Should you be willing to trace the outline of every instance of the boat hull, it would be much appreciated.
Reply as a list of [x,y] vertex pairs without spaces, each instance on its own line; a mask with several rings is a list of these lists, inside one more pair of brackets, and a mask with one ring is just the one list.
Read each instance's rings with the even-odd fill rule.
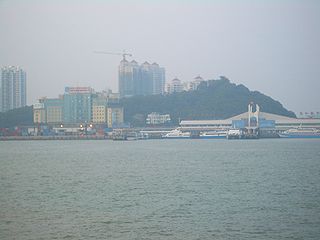
[[164,136],[161,138],[168,139],[189,139],[192,137],[188,136]]
[[320,135],[304,135],[290,134],[291,135],[287,134],[279,134],[280,138],[320,138]]
[[199,139],[226,139],[227,138],[226,135],[214,136],[213,134],[212,136],[208,135],[206,136],[199,136]]

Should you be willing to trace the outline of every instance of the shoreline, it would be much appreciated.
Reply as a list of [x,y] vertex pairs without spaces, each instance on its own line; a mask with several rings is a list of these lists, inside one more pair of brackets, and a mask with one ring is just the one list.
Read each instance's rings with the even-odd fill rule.
[[4,136],[0,137],[0,141],[26,141],[49,140],[112,140],[106,136],[93,136],[87,135],[89,136]]

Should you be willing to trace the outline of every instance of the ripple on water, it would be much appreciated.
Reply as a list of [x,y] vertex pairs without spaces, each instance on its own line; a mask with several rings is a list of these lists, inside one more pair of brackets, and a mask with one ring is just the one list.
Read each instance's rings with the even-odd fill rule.
[[105,141],[71,141],[66,145],[61,141],[39,142],[0,142],[0,180],[0,239],[169,239],[317,239],[320,235],[320,162],[318,158],[320,151],[320,140],[303,141],[270,139],[255,141],[200,141],[196,140],[166,141],[138,141],[129,143]]

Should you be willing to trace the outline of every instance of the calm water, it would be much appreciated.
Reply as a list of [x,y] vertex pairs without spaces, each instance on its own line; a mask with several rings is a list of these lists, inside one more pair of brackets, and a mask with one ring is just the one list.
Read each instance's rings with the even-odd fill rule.
[[320,140],[269,139],[271,140],[232,141],[222,140],[156,140],[123,142],[101,141],[50,141],[0,142],[0,239],[188,239],[320,239]]

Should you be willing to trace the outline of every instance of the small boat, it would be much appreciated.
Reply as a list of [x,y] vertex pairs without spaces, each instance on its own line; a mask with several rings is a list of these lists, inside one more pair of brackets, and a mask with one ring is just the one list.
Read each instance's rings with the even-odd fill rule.
[[319,129],[309,128],[293,128],[288,130],[287,130],[281,133],[279,133],[280,138],[320,138],[320,131]]
[[175,129],[171,131],[164,135],[163,138],[170,139],[183,139],[190,138],[191,136],[190,132],[182,132],[182,131],[178,129]]
[[204,132],[200,133],[199,138],[202,139],[226,139],[227,135],[227,132],[225,131],[211,131],[209,132]]
[[226,136],[227,136],[227,139],[241,139],[242,137],[242,133],[240,129],[229,129]]

